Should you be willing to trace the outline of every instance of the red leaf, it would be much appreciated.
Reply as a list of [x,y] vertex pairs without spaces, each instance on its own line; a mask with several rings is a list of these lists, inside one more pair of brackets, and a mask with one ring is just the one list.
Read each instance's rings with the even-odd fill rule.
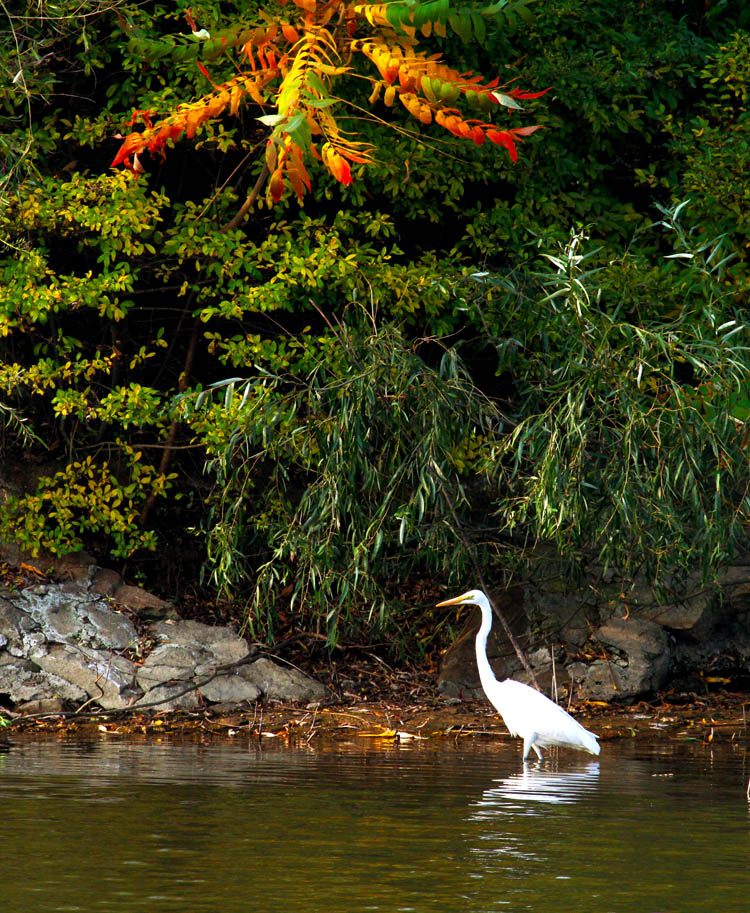
[[352,178],[349,164],[340,154],[332,154],[329,159],[329,167],[334,177],[343,184],[348,185],[352,183]]
[[510,96],[517,99],[533,99],[538,98],[546,94],[553,87],[549,87],[540,92],[530,92],[519,89],[514,89],[507,93]]
[[199,61],[197,61],[197,66],[201,72],[215,88],[218,88],[212,79],[205,66]]
[[471,138],[476,145],[481,146],[485,143],[486,137],[480,126],[475,126],[471,132]]
[[142,138],[142,134],[138,133],[131,133],[126,137],[111,164],[111,167],[115,167],[125,161],[125,159],[135,152],[138,153],[142,151],[145,145]]
[[515,164],[518,158],[518,153],[512,135],[508,132],[491,129],[487,131],[486,136],[490,141],[507,149],[511,159]]
[[539,129],[543,129],[543,125],[535,125],[533,126],[524,127],[520,128],[513,128],[509,131],[513,134],[524,137],[530,135]]

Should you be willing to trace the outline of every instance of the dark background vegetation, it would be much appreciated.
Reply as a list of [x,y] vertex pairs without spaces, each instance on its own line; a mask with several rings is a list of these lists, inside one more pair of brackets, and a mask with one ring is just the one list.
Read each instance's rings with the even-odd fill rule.
[[[521,148],[516,165],[499,148],[461,143],[395,109],[373,109],[392,126],[357,117],[348,126],[378,147],[376,165],[355,167],[353,185],[344,188],[311,161],[312,191],[301,206],[293,196],[270,208],[261,200],[238,229],[224,230],[259,175],[264,129],[251,106],[176,145],[163,160],[143,158],[147,173],[136,181],[109,167],[134,108],[165,112],[207,90],[195,60],[142,51],[166,36],[186,35],[185,2],[138,4],[108,0],[61,0],[21,12],[8,6],[0,31],[0,375],[3,463],[12,493],[0,511],[3,538],[48,555],[86,548],[101,562],[171,597],[214,599],[245,613],[257,637],[292,625],[346,640],[389,639],[400,651],[428,650],[436,620],[419,602],[420,587],[473,587],[478,568],[493,585],[530,570],[541,544],[563,558],[571,575],[603,563],[627,577],[698,566],[708,575],[744,548],[747,517],[747,305],[750,233],[750,15],[741,0],[538,0],[530,20],[505,21],[482,45],[430,38],[452,64],[547,94],[514,114],[514,124],[544,124]],[[209,30],[259,19],[256,3],[192,3],[197,24]],[[355,80],[341,93],[363,107],[370,90]],[[233,74],[231,58],[209,63],[216,80]]]

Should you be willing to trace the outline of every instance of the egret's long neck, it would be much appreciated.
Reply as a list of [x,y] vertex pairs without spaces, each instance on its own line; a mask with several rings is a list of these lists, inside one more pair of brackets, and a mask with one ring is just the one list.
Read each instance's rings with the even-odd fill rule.
[[486,692],[489,684],[490,686],[497,681],[487,657],[486,647],[488,636],[492,626],[492,612],[489,603],[485,601],[479,604],[482,614],[482,621],[475,640],[477,665],[481,683]]

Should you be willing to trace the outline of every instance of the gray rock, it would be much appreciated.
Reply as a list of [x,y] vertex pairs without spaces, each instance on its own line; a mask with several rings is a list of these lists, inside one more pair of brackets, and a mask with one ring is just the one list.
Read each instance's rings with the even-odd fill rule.
[[[188,620],[165,618],[172,606],[124,585],[118,576],[104,573],[89,564],[84,576],[82,564],[78,573],[62,584],[38,584],[16,593],[0,586],[0,693],[7,694],[14,703],[35,706],[47,702],[95,703],[106,709],[158,705],[158,709],[195,709],[202,700],[224,704],[253,701],[262,696],[278,700],[311,700],[323,697],[326,688],[294,669],[278,666],[265,659],[243,666],[249,652],[248,643],[229,627],[215,627]],[[144,644],[128,614],[114,610],[111,600],[132,597],[142,609],[156,612],[162,618],[146,629]],[[156,645],[139,668],[123,654],[130,650],[142,653],[155,641]]]
[[152,709],[157,712],[164,712],[172,710],[194,710],[198,708],[200,703],[198,693],[192,681],[188,683],[178,683],[155,685],[140,699],[135,704],[146,709]]
[[326,693],[325,687],[294,668],[280,666],[264,658],[224,671],[206,681],[214,671],[228,665],[239,663],[249,655],[248,643],[228,627],[214,627],[191,621],[181,621],[176,623],[158,623],[152,626],[153,633],[162,643],[151,652],[137,673],[138,683],[145,693],[140,703],[151,703],[156,692],[169,698],[169,707],[197,706],[197,694],[184,695],[174,701],[170,696],[192,684],[205,700],[218,703],[254,701],[262,696],[272,700],[291,701],[308,701],[322,699]]
[[141,693],[135,685],[135,668],[130,661],[116,654],[139,643],[138,633],[128,617],[112,610],[106,602],[90,598],[86,584],[69,582],[61,585],[51,584],[37,585],[18,592],[0,589],[0,634],[4,642],[0,654],[0,690],[16,702],[59,700],[82,703],[93,697],[100,706],[110,709],[126,706]]
[[205,684],[201,684],[199,689],[202,696],[207,700],[213,703],[224,703],[235,704],[255,701],[262,696],[262,690],[253,682],[245,677],[238,671],[232,674],[217,675]]
[[21,657],[27,655],[31,651],[32,645],[35,649],[40,643],[46,643],[46,640],[31,617],[16,607],[12,600],[0,594],[0,631],[5,641],[5,649],[12,655]]
[[28,588],[21,593],[22,601],[16,604],[32,618],[36,626],[50,643],[73,643],[105,650],[121,651],[138,644],[138,635],[133,624],[126,615],[115,611],[103,600],[92,600],[87,588],[77,584],[59,587],[48,586]]
[[239,675],[255,684],[266,698],[271,700],[309,702],[323,699],[327,693],[325,686],[293,667],[279,665],[262,656],[251,664],[239,667]]
[[190,620],[181,620],[174,622],[167,621],[154,623],[150,630],[155,638],[174,647],[183,646],[191,650],[203,649],[215,664],[220,664],[236,662],[248,655],[249,649],[247,642],[227,626],[212,626]]
[[[180,621],[175,623],[163,622],[154,624],[151,629],[153,636],[161,642],[148,656],[137,673],[138,683],[145,693],[140,703],[152,703],[160,695],[167,699],[165,709],[189,709],[198,706],[198,688],[206,700],[223,702],[229,700],[256,700],[260,692],[252,683],[231,672],[219,674],[204,685],[200,682],[220,667],[237,662],[247,656],[249,649],[247,642],[227,627],[214,627],[193,621]],[[187,694],[174,696],[189,687],[193,689]]]
[[[39,668],[69,685],[71,689],[77,689],[106,709],[120,709],[129,705],[142,694],[135,686],[135,665],[125,658],[88,648],[77,648],[64,644],[53,644],[45,655],[38,659]],[[69,697],[75,701],[80,698]]]
[[101,600],[96,602],[91,601],[80,607],[81,615],[85,618],[88,636],[92,644],[98,644],[102,648],[120,652],[136,647],[139,642],[139,636],[133,623],[127,615],[115,610],[107,603]]
[[[207,654],[203,651],[168,643],[155,647],[136,672],[137,683],[144,693],[138,704],[151,704],[157,701],[164,701],[163,709],[194,709],[198,704],[198,697],[195,691],[196,676],[195,672],[196,660],[206,660]],[[189,688],[186,694],[179,694]]]
[[63,712],[65,708],[65,702],[60,698],[44,698],[18,703],[14,706],[16,712],[23,715],[54,714]]
[[[5,653],[0,653],[0,693],[7,694],[14,703],[60,699],[60,690],[66,686],[56,687],[57,683],[53,681],[30,660]],[[85,695],[77,692],[77,699],[85,699]]]
[[136,674],[136,680],[144,695],[136,702],[140,705],[158,705],[158,709],[165,710],[181,709],[190,710],[197,708],[199,704],[199,699],[196,689],[196,665],[208,662],[211,653],[199,647],[193,647],[170,642],[165,642],[154,648],[141,665]]
[[597,660],[587,666],[581,663],[571,663],[567,668],[568,674],[577,687],[578,696],[597,700],[628,699],[657,690],[666,682],[670,665],[670,648],[666,632],[656,623],[637,618],[613,618],[597,631],[596,636],[609,655],[607,660]]

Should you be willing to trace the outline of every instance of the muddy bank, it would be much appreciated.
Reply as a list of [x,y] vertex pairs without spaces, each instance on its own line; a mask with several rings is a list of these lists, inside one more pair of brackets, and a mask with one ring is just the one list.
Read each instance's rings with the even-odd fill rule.
[[[20,716],[6,720],[5,733],[47,737],[101,739],[130,737],[156,739],[171,738],[210,739],[279,739],[292,744],[306,743],[312,746],[330,746],[354,740],[375,740],[383,744],[419,742],[446,743],[475,739],[512,741],[500,717],[483,701],[469,701],[448,705],[436,699],[402,703],[392,700],[327,704],[262,704],[227,712],[208,707],[194,712],[176,711],[165,713],[108,712],[35,715]],[[730,743],[745,747],[749,746],[750,695],[723,693],[686,703],[671,703],[668,696],[626,708],[588,703],[569,708],[583,725],[598,734],[603,745],[611,739],[626,739]]]

